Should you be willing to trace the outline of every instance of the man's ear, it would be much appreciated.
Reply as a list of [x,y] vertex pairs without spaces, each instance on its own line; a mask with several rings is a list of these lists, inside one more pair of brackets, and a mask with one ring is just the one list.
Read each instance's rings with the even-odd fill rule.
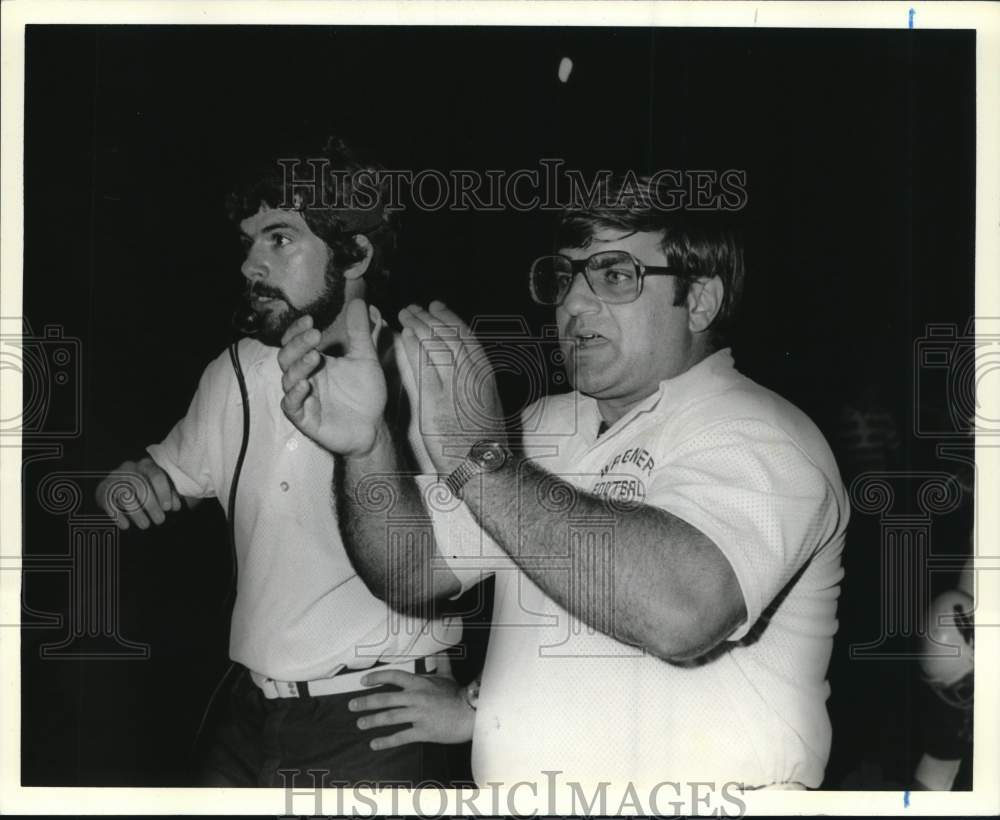
[[356,234],[353,238],[357,246],[364,251],[364,257],[346,269],[343,273],[344,278],[348,280],[358,279],[364,275],[370,266],[374,253],[374,249],[372,244],[368,237],[362,234]]
[[689,317],[689,327],[692,332],[699,333],[708,329],[721,309],[725,291],[724,285],[720,277],[715,276],[708,278],[702,278],[692,281],[689,288],[687,298],[687,306]]

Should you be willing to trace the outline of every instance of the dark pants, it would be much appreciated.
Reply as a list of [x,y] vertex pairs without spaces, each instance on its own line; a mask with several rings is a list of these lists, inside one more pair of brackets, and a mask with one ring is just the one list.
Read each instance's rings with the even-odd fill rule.
[[[409,723],[365,731],[357,729],[356,720],[365,713],[350,712],[346,704],[360,693],[354,692],[315,697],[267,699],[251,679],[248,671],[239,666],[228,686],[219,695],[200,745],[201,785],[220,787],[291,787],[305,789],[363,783],[410,786],[426,783],[449,783],[446,747],[439,744],[411,744],[375,752],[368,745],[373,738],[402,731]],[[398,691],[397,687],[385,686],[365,690],[365,694],[381,691]]]

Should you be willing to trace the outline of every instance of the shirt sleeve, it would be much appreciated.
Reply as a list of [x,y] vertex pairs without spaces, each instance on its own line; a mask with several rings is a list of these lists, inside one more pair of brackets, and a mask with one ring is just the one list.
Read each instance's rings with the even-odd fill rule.
[[216,497],[218,485],[217,476],[221,464],[222,430],[227,395],[234,382],[228,352],[225,352],[208,365],[203,373],[186,414],[173,428],[162,442],[147,447],[148,454],[170,477],[180,495],[195,498]]
[[661,453],[662,466],[654,472],[646,501],[682,519],[710,538],[730,562],[742,591],[748,615],[746,621],[729,636],[729,641],[742,638],[784,587],[835,529],[839,514],[837,496],[825,475],[786,433],[762,421],[741,419],[719,422],[689,437],[671,453]]

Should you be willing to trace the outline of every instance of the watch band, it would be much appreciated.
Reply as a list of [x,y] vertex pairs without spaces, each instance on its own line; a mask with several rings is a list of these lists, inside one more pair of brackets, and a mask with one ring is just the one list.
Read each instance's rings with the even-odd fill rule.
[[454,496],[462,499],[462,488],[474,476],[498,470],[510,459],[510,452],[504,444],[500,441],[485,439],[473,444],[464,460],[445,480],[445,484]]
[[450,474],[445,478],[445,484],[452,494],[461,499],[461,488],[474,476],[479,472],[478,466],[467,460],[466,460]]

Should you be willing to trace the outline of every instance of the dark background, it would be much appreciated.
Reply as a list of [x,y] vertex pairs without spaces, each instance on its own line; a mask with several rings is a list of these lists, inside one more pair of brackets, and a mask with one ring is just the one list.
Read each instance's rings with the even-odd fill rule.
[[[59,339],[42,335],[48,325],[69,339],[71,386],[82,391],[79,406],[57,390],[33,433],[25,435],[22,775],[24,785],[182,785],[190,783],[188,752],[212,689],[226,668],[230,565],[223,515],[210,503],[143,534],[133,529],[120,537],[117,631],[68,642],[77,603],[65,557],[77,532],[103,527],[92,498],[97,476],[161,438],[185,410],[204,366],[232,337],[228,320],[241,285],[239,243],[222,205],[236,166],[281,138],[339,131],[395,169],[537,168],[540,157],[563,158],[570,169],[745,169],[749,197],[743,216],[750,272],[735,357],[742,370],[805,408],[839,450],[842,408],[865,391],[896,425],[901,442],[885,463],[895,470],[956,469],[934,453],[937,440],[914,436],[915,406],[947,428],[944,388],[914,375],[914,346],[931,322],[965,326],[973,312],[974,146],[974,36],[971,32],[460,28],[134,27],[28,26],[26,41],[24,311],[43,362]],[[912,661],[849,660],[848,646],[879,636],[879,549],[878,519],[855,511],[831,680],[834,741],[827,786],[893,787],[908,781],[923,741],[916,670]],[[444,296],[462,315],[523,314],[534,330],[548,317],[526,303],[525,271],[532,257],[548,250],[552,215],[508,211],[488,214],[406,212],[396,273],[400,301]],[[40,506],[38,486],[55,471],[76,474],[83,501],[71,517]],[[934,550],[955,555],[967,549],[969,503],[934,523]],[[576,66],[567,84],[557,81],[557,65],[567,55]],[[123,659],[129,643],[149,646],[149,658]],[[913,637],[889,639],[888,649],[908,648]],[[42,649],[63,643],[62,657],[43,657]],[[103,648],[112,657],[78,657]]]

